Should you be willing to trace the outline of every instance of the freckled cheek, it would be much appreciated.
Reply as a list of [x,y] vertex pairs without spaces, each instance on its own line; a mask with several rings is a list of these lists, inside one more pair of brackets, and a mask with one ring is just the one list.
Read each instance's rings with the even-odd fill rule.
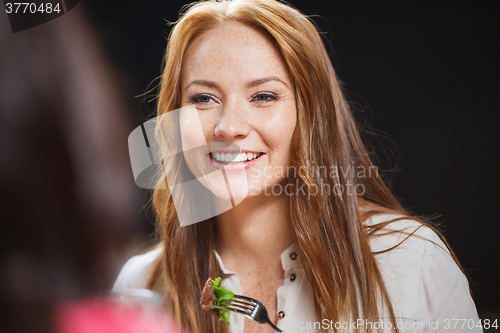
[[180,115],[179,123],[182,145],[184,150],[188,150],[205,145],[205,137],[203,134],[204,131],[202,123],[198,117],[196,110],[184,108]]
[[260,133],[271,151],[271,156],[274,161],[280,160],[280,162],[285,162],[289,157],[292,139],[296,124],[296,116],[294,112],[284,112],[278,116],[272,118],[263,123],[262,124]]
[[199,114],[199,118],[203,131],[205,138],[207,142],[214,141],[214,136],[215,138],[214,132],[217,122],[216,118],[206,113],[200,112]]

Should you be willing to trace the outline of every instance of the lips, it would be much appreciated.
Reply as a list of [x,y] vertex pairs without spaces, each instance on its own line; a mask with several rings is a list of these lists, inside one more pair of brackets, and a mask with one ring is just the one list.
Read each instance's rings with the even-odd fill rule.
[[239,171],[243,171],[252,167],[266,156],[266,154],[262,152],[242,151],[215,151],[208,154],[209,158],[213,167],[217,169],[221,169],[227,172]]
[[251,161],[261,156],[264,153],[258,152],[248,152],[236,153],[212,152],[211,154],[210,152],[212,159],[213,159],[218,162],[223,164],[226,163],[238,163]]

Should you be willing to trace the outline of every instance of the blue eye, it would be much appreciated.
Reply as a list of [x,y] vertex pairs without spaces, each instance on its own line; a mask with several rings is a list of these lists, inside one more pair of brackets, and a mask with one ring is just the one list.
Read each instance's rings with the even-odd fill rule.
[[271,101],[279,99],[279,97],[277,94],[266,92],[263,92],[256,94],[253,96],[252,97],[255,101],[260,102],[264,102]]
[[190,102],[198,104],[205,104],[210,102],[214,99],[213,98],[211,95],[205,94],[199,94],[189,98]]
[[[252,101],[254,101],[260,103],[268,102],[277,100],[279,99],[279,95],[269,92],[261,92],[252,96]],[[217,102],[213,96],[209,94],[207,94],[201,93],[203,94],[198,94],[188,98],[191,103],[198,104],[208,104],[212,102]]]

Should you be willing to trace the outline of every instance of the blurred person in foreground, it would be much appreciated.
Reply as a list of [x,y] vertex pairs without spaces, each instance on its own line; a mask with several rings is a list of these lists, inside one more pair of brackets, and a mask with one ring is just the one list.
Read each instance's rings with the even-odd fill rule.
[[154,310],[148,310],[135,304],[121,304],[102,296],[102,291],[109,289],[129,232],[135,229],[131,219],[138,206],[138,199],[133,192],[126,146],[126,140],[130,124],[126,118],[127,110],[115,74],[105,62],[91,30],[86,24],[81,10],[77,8],[61,17],[44,25],[14,34],[9,31],[5,15],[1,17],[0,53],[0,213],[2,228],[0,235],[0,333],[19,332],[95,333],[104,332],[170,332],[177,331],[170,321]]

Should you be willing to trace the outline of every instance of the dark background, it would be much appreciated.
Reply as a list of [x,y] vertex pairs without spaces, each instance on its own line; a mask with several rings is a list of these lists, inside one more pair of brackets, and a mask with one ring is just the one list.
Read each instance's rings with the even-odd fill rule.
[[[322,15],[313,17],[333,47],[331,55],[336,69],[351,99],[357,106],[356,114],[365,118],[377,133],[379,150],[384,145],[386,154],[382,154],[382,169],[392,165],[392,187],[404,206],[421,215],[438,215],[446,236],[470,278],[477,306],[482,317],[499,318],[500,308],[499,236],[500,232],[497,211],[499,195],[497,122],[498,118],[499,33],[500,27],[498,18],[500,1],[444,1],[425,3],[418,1],[295,1],[290,2],[307,15]],[[161,73],[161,62],[169,29],[165,21],[176,21],[180,8],[188,1],[109,1],[83,0],[80,4],[86,8],[111,60],[124,74],[123,80],[128,82],[131,95],[144,94],[149,86]],[[133,118],[137,127],[155,111],[155,102],[145,102],[152,98],[136,97]],[[137,214],[146,235],[153,233],[153,225],[145,209]]]

